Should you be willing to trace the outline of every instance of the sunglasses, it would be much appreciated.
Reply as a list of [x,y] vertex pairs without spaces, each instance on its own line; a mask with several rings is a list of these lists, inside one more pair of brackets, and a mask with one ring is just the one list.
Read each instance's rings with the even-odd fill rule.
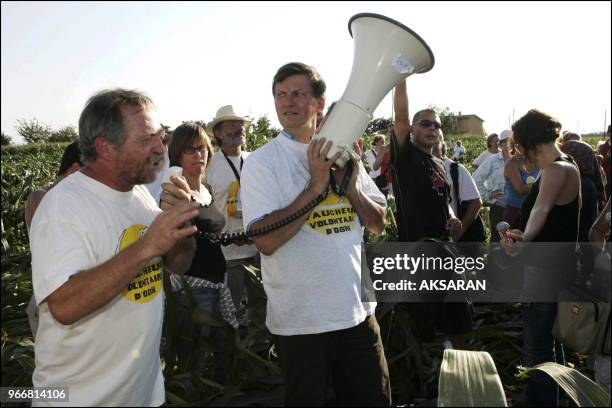
[[435,129],[439,129],[441,128],[441,124],[439,122],[428,120],[422,120],[417,123],[420,127],[427,128],[434,126]]
[[197,151],[203,154],[207,152],[208,150],[206,146],[205,145],[201,145],[197,147],[186,147],[183,149],[183,153],[188,154],[193,154]]

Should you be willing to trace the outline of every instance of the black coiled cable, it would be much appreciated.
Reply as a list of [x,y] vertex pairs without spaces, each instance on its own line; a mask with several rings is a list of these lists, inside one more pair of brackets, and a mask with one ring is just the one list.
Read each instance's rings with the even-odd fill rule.
[[198,238],[207,240],[214,244],[220,243],[223,246],[227,246],[234,243],[247,241],[252,237],[262,235],[286,226],[298,219],[310,211],[323,201],[327,196],[327,190],[294,213],[283,219],[262,227],[263,228],[252,229],[246,232],[245,231],[230,233],[216,233],[204,232],[203,223],[206,221],[198,220],[194,223],[198,228]]

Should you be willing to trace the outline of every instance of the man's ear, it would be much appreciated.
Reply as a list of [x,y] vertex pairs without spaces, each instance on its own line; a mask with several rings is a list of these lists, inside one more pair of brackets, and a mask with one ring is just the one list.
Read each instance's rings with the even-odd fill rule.
[[325,101],[325,96],[322,96],[318,99],[317,104],[317,111],[323,112],[323,111],[325,107],[326,99]]
[[116,150],[115,146],[110,143],[106,138],[102,137],[97,137],[94,141],[95,151],[96,149],[96,155],[102,159],[108,161],[112,159]]

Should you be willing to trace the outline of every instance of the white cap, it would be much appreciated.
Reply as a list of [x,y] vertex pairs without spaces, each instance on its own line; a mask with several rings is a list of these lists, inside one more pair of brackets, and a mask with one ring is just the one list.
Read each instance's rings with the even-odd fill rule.
[[511,130],[505,130],[501,132],[499,136],[499,142],[500,142],[509,138],[512,137],[513,134]]

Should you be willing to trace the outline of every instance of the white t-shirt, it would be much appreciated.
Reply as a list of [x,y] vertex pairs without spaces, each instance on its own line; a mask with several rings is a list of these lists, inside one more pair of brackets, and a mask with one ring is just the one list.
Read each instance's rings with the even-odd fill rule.
[[35,367],[32,384],[36,387],[69,387],[69,402],[57,405],[90,406],[159,406],[166,400],[159,352],[164,306],[162,263],[161,258],[152,259],[124,291],[102,308],[68,326],[60,324],[50,313],[46,298],[77,272],[90,269],[107,261],[141,237],[160,211],[145,186],[138,185],[128,192],[118,192],[78,171],[62,181],[48,193],[38,208],[33,219],[30,235],[34,294],[40,311],[40,319],[35,345]]
[[488,150],[484,150],[486,151],[481,152],[479,156],[475,159],[472,161],[473,165],[477,166],[481,166],[487,158],[497,153],[492,153]]
[[464,146],[458,146],[456,145],[453,149],[455,159],[459,159],[463,157],[464,156],[466,151]]
[[[459,194],[460,201],[467,201],[481,198],[480,197],[479,191],[472,177],[467,169],[462,164],[458,163],[458,172]],[[455,198],[455,187],[451,175],[451,164],[453,163],[450,159],[446,158],[444,160],[444,167],[451,185],[451,206],[455,214],[457,214],[457,204]]]
[[[266,325],[272,333],[278,335],[297,335],[321,333],[354,327],[374,312],[376,303],[361,302],[361,247],[363,229],[356,212],[349,201],[330,192],[325,201],[318,205],[296,235],[280,247],[270,256],[262,255],[262,275],[264,287],[268,298]],[[243,211],[245,228],[254,221],[274,211],[288,207],[306,187],[310,180],[307,156],[308,145],[290,139],[288,134],[281,132],[276,138],[251,154],[245,163],[242,175]],[[366,195],[379,204],[386,205],[385,199],[360,163],[358,182]]]
[[[231,186],[235,183],[239,183],[233,171],[224,156],[222,151],[218,151],[213,156],[206,172],[206,181],[212,188],[217,209],[223,213],[225,218],[225,225],[222,232],[232,232],[241,231],[243,227],[242,217],[234,216],[230,216],[228,212],[228,194]],[[248,245],[238,246],[233,244],[228,246],[221,246],[226,260],[242,259],[252,257],[258,252],[255,245]],[[239,174],[241,173],[241,162],[240,157],[245,162],[250,152],[242,152],[240,156],[228,156],[234,165]],[[238,189],[232,189],[233,196],[230,199],[240,200],[240,189],[238,185]],[[236,206],[241,207],[240,201]]]
[[365,152],[366,159],[369,165],[372,170],[370,171],[369,176],[373,179],[374,179],[380,175],[381,171],[381,167],[380,166],[377,170],[373,170],[374,163],[377,157],[373,149],[370,149]]

